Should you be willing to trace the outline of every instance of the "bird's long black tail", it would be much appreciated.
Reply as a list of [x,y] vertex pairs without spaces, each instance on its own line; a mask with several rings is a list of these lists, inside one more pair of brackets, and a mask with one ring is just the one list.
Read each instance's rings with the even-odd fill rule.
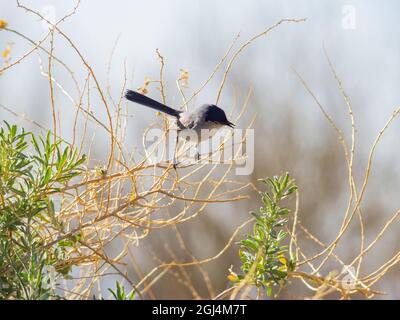
[[181,112],[171,108],[146,96],[137,92],[131,90],[127,90],[125,94],[125,98],[131,101],[165,113],[172,116],[178,117]]

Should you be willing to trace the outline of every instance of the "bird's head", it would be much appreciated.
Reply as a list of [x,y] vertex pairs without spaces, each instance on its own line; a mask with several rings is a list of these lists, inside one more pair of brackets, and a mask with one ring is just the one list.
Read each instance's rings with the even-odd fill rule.
[[222,125],[226,125],[232,128],[234,128],[235,125],[228,120],[224,110],[215,105],[209,105],[207,111],[205,115],[205,121],[208,121],[217,123]]

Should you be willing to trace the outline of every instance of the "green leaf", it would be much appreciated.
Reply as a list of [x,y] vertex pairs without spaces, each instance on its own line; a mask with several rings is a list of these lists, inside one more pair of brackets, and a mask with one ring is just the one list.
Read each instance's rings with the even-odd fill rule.
[[[0,298],[15,299],[47,299],[57,297],[53,289],[46,289],[45,284],[47,280],[44,273],[44,266],[57,266],[56,272],[66,275],[71,271],[72,265],[64,262],[69,259],[69,252],[64,247],[75,246],[81,237],[80,233],[47,248],[43,246],[45,239],[37,225],[43,226],[44,230],[57,229],[63,230],[62,221],[58,222],[54,203],[50,197],[65,183],[82,172],[81,164],[86,160],[85,155],[76,160],[77,149],[72,149],[68,146],[64,147],[61,155],[59,151],[64,146],[61,141],[52,141],[50,131],[42,138],[6,122],[0,129],[0,194],[5,195],[0,202],[0,271],[6,270],[6,275],[0,274]],[[120,296],[127,298],[122,288],[120,288]],[[53,159],[53,155],[56,150],[58,156]],[[4,286],[4,278],[7,278],[7,286]]]
[[[260,179],[268,189],[260,194],[263,205],[258,212],[250,212],[255,218],[255,222],[253,226],[253,234],[248,234],[240,243],[239,256],[242,263],[241,269],[243,273],[237,276],[238,282],[244,279],[248,280],[247,284],[251,284],[259,288],[264,288],[269,296],[272,294],[273,287],[285,283],[288,275],[286,269],[292,271],[295,269],[296,265],[294,261],[288,259],[284,256],[287,251],[287,246],[281,243],[287,238],[287,233],[283,230],[288,220],[286,217],[291,211],[285,207],[280,207],[280,201],[284,198],[292,193],[297,188],[287,172],[284,176],[276,176],[272,178]],[[282,261],[286,262],[282,266]]]

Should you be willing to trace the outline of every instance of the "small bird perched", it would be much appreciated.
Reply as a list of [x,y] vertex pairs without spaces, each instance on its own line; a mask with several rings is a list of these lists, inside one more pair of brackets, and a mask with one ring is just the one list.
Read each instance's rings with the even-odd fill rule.
[[[206,129],[210,130],[214,129],[218,129],[224,126],[234,127],[234,123],[229,122],[224,111],[215,105],[209,104],[205,104],[191,111],[179,111],[169,107],[146,96],[137,92],[128,89],[125,94],[126,99],[156,110],[167,114],[176,118],[178,130],[177,141],[178,141],[179,132],[185,130],[193,130],[197,135],[199,141],[202,139],[201,130]],[[199,160],[200,156],[198,152],[196,154],[196,159]],[[174,166],[176,165],[175,158],[174,159]]]

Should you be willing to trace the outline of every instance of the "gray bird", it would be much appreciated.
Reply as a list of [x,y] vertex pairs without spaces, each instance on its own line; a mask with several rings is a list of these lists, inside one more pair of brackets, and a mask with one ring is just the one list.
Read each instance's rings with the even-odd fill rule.
[[[125,98],[131,101],[167,114],[176,118],[177,122],[178,132],[185,130],[193,130],[197,135],[200,141],[202,136],[200,131],[203,129],[207,129],[211,130],[220,128],[224,126],[234,127],[234,123],[229,122],[224,111],[216,105],[209,104],[205,104],[191,111],[178,111],[135,91],[127,90],[125,94]],[[196,159],[199,160],[200,155],[197,151],[196,155]],[[174,158],[174,166],[176,165],[175,156]]]

